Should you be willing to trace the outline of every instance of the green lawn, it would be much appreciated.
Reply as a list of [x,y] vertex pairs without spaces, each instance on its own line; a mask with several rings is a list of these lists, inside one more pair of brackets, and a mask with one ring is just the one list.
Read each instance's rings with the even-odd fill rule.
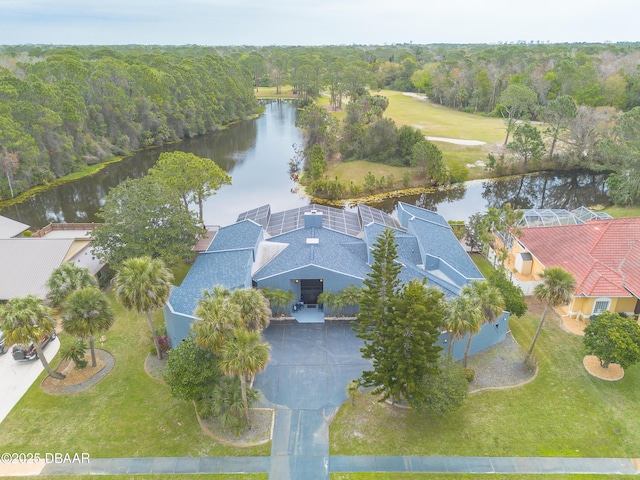
[[[548,318],[534,351],[539,361],[539,374],[533,382],[519,388],[481,392],[470,396],[458,411],[443,417],[425,415],[412,411],[401,411],[381,403],[368,395],[361,395],[355,408],[348,404],[343,405],[331,427],[331,453],[341,455],[435,455],[640,457],[640,424],[636,421],[640,404],[640,365],[629,368],[620,382],[609,382],[597,379],[588,374],[582,365],[583,354],[580,338],[561,330],[557,318]],[[522,345],[529,345],[539,320],[538,316],[526,315],[510,321],[510,327],[516,340]]]
[[474,253],[470,255],[470,256],[473,261],[484,277],[486,278],[495,270],[492,264],[482,255],[478,253]]
[[[493,480],[548,480],[551,478],[549,474],[533,475],[495,474],[439,474],[417,473],[331,473],[331,480],[472,480],[485,479],[489,478]],[[553,480],[603,480],[628,479],[630,476],[618,475],[553,475]]]
[[[489,144],[500,142],[504,140],[505,132],[504,122],[500,118],[488,117],[463,112],[435,104],[428,100],[423,100],[408,96],[396,91],[384,90],[372,93],[386,96],[389,100],[389,105],[385,113],[388,117],[393,118],[399,127],[406,124],[420,129],[425,135],[430,136],[483,141]],[[441,142],[437,145],[442,149],[446,146]]]
[[623,217],[640,216],[640,206],[628,207],[612,206],[604,209],[603,211],[609,214],[614,217],[618,218],[619,217]]
[[400,183],[404,172],[408,170],[412,171],[415,169],[386,165],[381,163],[377,163],[360,160],[341,162],[331,167],[327,173],[327,178],[334,178],[336,175],[344,185],[348,185],[352,182],[357,185],[363,186],[364,182],[364,178],[367,172],[371,172],[376,178],[393,176],[396,183]]
[[276,86],[273,87],[259,87],[258,91],[254,90],[254,94],[256,98],[261,99],[275,99],[279,98],[284,99],[297,99],[300,97],[296,94],[292,94],[292,86],[281,86],[281,93],[277,94],[276,91]]
[[[103,347],[115,356],[116,363],[112,372],[98,384],[84,393],[62,396],[50,396],[39,387],[45,373],[37,380],[3,422],[0,429],[0,452],[83,452],[88,453],[94,458],[106,457],[256,455],[270,455],[270,444],[251,448],[234,448],[219,444],[202,432],[195,417],[193,405],[169,397],[168,387],[151,379],[144,371],[144,360],[150,348],[150,334],[144,317],[126,312],[110,296],[117,318],[114,327],[106,334],[107,340]],[[158,325],[162,323],[162,312],[156,312],[155,320]],[[60,340],[67,343],[71,339],[63,333]]]
[[[248,474],[193,474],[141,475],[137,474],[133,475],[129,474],[125,475],[99,475],[99,480],[122,480],[126,479],[137,480],[165,480],[169,478],[172,480],[260,480],[268,480],[268,473],[254,474]],[[23,479],[40,480],[59,480],[63,477],[59,475],[44,475],[40,476],[35,476],[19,477]],[[96,480],[96,475],[74,475],[72,480]],[[9,479],[14,477],[0,477]]]
[[[467,168],[469,172],[469,180],[489,177],[487,170],[481,166],[466,167],[480,161],[485,162],[490,148],[504,139],[505,130],[502,119],[470,114],[434,104],[429,101],[421,100],[395,91],[384,90],[372,93],[386,96],[390,102],[384,116],[392,118],[399,127],[406,124],[419,129],[427,136],[485,141],[488,145],[480,146],[469,146],[459,145],[448,142],[433,141],[441,150],[446,163]],[[398,184],[395,188],[401,188],[399,181],[407,170],[412,172],[412,186],[417,186],[413,169],[398,167],[390,167],[375,163],[360,160],[345,162],[330,167],[327,178],[337,178],[345,185],[352,181],[358,185],[362,185],[364,176],[369,170],[377,177],[392,173]],[[333,114],[338,118],[342,118],[345,110]],[[326,103],[327,99],[320,99]]]

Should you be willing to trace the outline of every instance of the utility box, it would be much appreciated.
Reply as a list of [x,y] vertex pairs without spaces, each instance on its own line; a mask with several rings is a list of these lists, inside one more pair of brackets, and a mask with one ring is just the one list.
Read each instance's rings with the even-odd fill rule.
[[524,275],[530,275],[532,271],[533,262],[532,255],[528,252],[521,252],[516,254],[515,263],[515,267],[517,272]]

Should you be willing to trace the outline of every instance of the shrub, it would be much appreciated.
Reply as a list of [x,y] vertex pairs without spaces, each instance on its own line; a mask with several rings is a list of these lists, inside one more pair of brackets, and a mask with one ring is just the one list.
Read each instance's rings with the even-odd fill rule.
[[[223,377],[218,384],[214,386],[209,396],[197,402],[197,410],[199,415],[203,418],[219,418],[223,427],[231,429],[235,431],[236,435],[247,426],[244,411],[240,382],[237,377],[231,378]],[[259,392],[252,388],[247,388],[247,398],[250,409],[259,398]]]
[[410,184],[411,176],[410,172],[406,171],[403,174],[402,179],[402,183],[404,188],[408,188]]
[[465,182],[468,178],[469,173],[468,169],[464,166],[457,164],[450,164],[449,167],[450,183],[460,183]]
[[[171,347],[169,337],[165,334],[157,336],[160,349],[161,353],[165,353],[169,351]],[[149,353],[153,355],[157,355],[157,351],[154,344],[152,339],[150,338],[151,344],[149,348]]]
[[464,368],[463,372],[464,374],[464,376],[469,383],[471,383],[475,378],[475,370],[471,368]]
[[222,374],[218,367],[218,357],[208,350],[202,349],[195,344],[194,335],[190,335],[169,352],[166,368],[163,378],[169,387],[170,395],[175,398],[190,401],[197,401],[210,396],[212,391],[222,378]]
[[376,185],[376,177],[370,171],[365,175],[364,180],[364,188],[365,192],[369,193],[373,193],[375,191]]
[[437,365],[438,369],[436,373],[425,378],[422,385],[427,391],[426,400],[417,407],[431,413],[443,414],[451,412],[460,407],[468,392],[469,386],[469,382],[466,373],[460,365],[447,356],[442,356],[438,361]]
[[69,360],[73,361],[77,369],[81,369],[86,367],[88,362],[84,358],[87,346],[81,339],[76,339],[73,343],[63,346],[60,351],[61,357],[64,360]]

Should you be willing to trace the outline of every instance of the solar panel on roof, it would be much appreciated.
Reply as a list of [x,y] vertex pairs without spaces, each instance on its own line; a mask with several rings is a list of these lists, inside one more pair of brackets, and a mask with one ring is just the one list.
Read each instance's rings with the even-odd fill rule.
[[382,211],[368,206],[361,203],[358,207],[358,211],[363,225],[366,225],[373,222],[386,226],[400,229],[402,228],[399,223],[395,218],[388,214]]
[[[237,221],[249,219],[262,225],[270,235],[277,235],[301,228],[304,224],[304,213],[314,211],[322,213],[323,217],[323,227],[355,236],[361,232],[361,214],[323,205],[311,204],[309,205],[271,214],[269,205],[264,206],[239,214]],[[381,214],[377,221],[397,226],[392,218],[391,222]],[[369,211],[369,223],[374,218]]]
[[270,214],[270,205],[265,205],[242,213],[238,215],[237,222],[245,220],[251,220],[255,222],[264,227],[266,227],[268,223]]

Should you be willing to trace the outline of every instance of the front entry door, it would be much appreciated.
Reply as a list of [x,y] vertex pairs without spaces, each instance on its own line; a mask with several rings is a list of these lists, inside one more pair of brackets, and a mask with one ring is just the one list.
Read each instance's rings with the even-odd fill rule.
[[301,279],[301,301],[305,304],[317,304],[319,295],[323,292],[323,281],[320,279]]

